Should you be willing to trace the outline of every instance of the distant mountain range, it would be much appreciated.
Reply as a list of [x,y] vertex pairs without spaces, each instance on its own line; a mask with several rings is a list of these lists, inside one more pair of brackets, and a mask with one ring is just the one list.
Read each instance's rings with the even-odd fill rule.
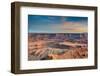
[[53,39],[51,38],[62,39],[66,39],[64,38],[73,39],[78,39],[82,38],[87,39],[88,35],[88,33],[28,33],[28,36],[31,37],[39,37],[48,38]]

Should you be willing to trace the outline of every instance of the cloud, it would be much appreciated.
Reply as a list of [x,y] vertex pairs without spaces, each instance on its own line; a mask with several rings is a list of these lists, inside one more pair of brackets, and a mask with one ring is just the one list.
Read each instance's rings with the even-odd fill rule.
[[88,27],[85,25],[81,23],[77,22],[64,22],[63,24],[58,26],[54,26],[53,29],[56,30],[60,31],[62,33],[83,33],[88,31]]

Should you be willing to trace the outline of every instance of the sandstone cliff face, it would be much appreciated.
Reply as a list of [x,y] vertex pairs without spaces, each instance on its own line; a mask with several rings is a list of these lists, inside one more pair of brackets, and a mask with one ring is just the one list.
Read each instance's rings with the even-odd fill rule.
[[66,52],[65,53],[60,55],[56,54],[50,54],[49,56],[53,58],[51,59],[74,59],[83,58],[87,58],[88,56],[88,52],[87,48],[75,48],[72,50],[70,50]]

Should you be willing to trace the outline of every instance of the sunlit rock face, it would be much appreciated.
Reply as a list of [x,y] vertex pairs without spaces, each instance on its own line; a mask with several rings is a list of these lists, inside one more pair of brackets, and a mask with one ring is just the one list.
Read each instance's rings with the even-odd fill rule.
[[81,58],[87,58],[88,56],[87,48],[77,48],[79,49],[75,48],[72,50],[67,51],[64,53],[59,55],[57,54],[49,54],[49,56],[53,59],[75,59],[78,58],[76,59]]

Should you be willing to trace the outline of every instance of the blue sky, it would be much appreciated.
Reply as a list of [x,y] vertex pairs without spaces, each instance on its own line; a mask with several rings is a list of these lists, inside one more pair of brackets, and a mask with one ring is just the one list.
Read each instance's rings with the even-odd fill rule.
[[28,32],[31,33],[81,33],[89,31],[87,30],[88,28],[88,18],[86,17],[78,17],[64,16],[52,16],[38,15],[28,15]]

